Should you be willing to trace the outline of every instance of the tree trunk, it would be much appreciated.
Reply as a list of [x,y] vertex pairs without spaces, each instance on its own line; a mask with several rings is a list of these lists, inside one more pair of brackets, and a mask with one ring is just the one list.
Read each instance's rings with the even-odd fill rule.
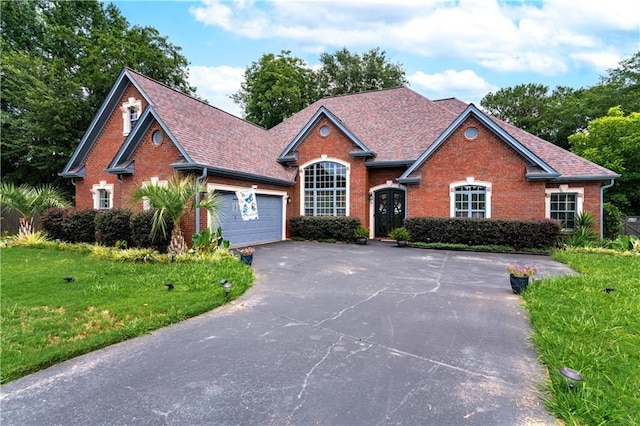
[[29,236],[33,234],[33,218],[22,217],[19,221],[19,237],[25,237]]
[[176,227],[172,230],[171,241],[167,251],[171,254],[178,255],[186,253],[187,247],[181,230],[179,227]]

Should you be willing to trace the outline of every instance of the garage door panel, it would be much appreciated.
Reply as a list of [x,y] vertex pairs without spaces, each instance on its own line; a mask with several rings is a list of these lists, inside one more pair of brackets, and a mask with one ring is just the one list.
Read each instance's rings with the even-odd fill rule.
[[282,201],[282,197],[258,194],[256,194],[256,200],[258,208],[258,220],[243,221],[241,216],[237,198],[235,193],[221,192],[220,224],[224,238],[230,241],[232,246],[253,244],[281,240],[282,238],[282,217],[283,212]]

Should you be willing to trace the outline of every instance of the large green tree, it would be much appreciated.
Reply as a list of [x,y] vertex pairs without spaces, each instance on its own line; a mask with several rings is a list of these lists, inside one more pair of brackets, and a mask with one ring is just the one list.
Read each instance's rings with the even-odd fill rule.
[[621,61],[618,67],[610,70],[592,87],[577,89],[559,86],[549,92],[549,87],[539,84],[523,84],[501,89],[494,93],[487,94],[481,101],[481,105],[487,112],[524,129],[540,137],[564,148],[569,149],[568,137],[577,132],[585,130],[590,120],[606,115],[610,107],[619,106],[627,113],[640,111],[640,51],[631,57]]
[[386,52],[376,48],[362,54],[350,52],[346,47],[333,53],[322,53],[320,57],[321,66],[317,73],[319,92],[322,96],[329,96],[403,86],[409,84],[405,77],[405,71],[399,63],[391,63],[386,56]]
[[69,158],[122,68],[128,66],[179,90],[192,94],[196,90],[187,83],[187,59],[180,54],[180,48],[173,45],[154,28],[131,26],[113,4],[104,6],[96,0],[80,1],[46,0],[14,0],[0,2],[2,64],[0,70],[2,81],[0,97],[1,105],[2,136],[1,145],[2,178],[12,182],[33,184],[58,181],[57,175]]
[[324,53],[320,56],[321,65],[319,71],[313,71],[302,59],[292,56],[290,51],[284,51],[277,55],[265,54],[245,70],[244,80],[239,91],[231,96],[234,101],[242,106],[245,119],[269,129],[324,96],[330,96],[406,85],[408,83],[401,65],[389,62],[384,51],[377,48],[363,54],[354,54],[345,48],[332,54]]
[[606,197],[624,213],[636,215],[640,214],[640,112],[634,112],[625,116],[620,107],[615,107],[610,109],[607,115],[590,121],[587,130],[573,135],[569,137],[572,151],[581,156],[621,174],[614,186],[606,191]]
[[488,112],[496,117],[531,133],[539,135],[545,132],[547,126],[546,119],[547,111],[550,105],[549,98],[550,98],[548,86],[537,84],[529,83],[501,89],[495,92],[487,94],[481,101],[481,106]]
[[230,97],[244,108],[244,119],[267,128],[271,128],[305,107],[317,99],[317,91],[313,72],[302,59],[291,56],[291,51],[283,51],[279,54],[264,54],[261,58],[246,69],[243,82],[239,91]]

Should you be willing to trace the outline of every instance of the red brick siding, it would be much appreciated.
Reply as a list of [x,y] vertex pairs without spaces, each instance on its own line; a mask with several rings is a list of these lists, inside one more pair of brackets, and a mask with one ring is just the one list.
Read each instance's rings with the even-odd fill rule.
[[123,125],[122,114],[119,108],[130,96],[142,101],[142,109],[146,108],[146,102],[134,87],[130,85],[118,103],[118,107],[114,110],[98,138],[88,154],[85,163],[85,180],[76,180],[76,207],[83,209],[93,209],[93,195],[91,191],[93,185],[97,184],[101,181],[105,181],[109,184],[114,184],[114,208],[121,208],[123,200],[122,196],[123,187],[117,180],[117,176],[106,171],[107,166],[114,158],[125,139],[123,135]]
[[[409,216],[423,216],[450,217],[449,183],[465,181],[467,177],[472,177],[477,181],[492,182],[491,218],[522,219],[543,218],[545,213],[544,182],[526,182],[525,173],[526,162],[518,154],[475,119],[471,118],[460,126],[421,167],[422,184],[408,186]],[[475,126],[480,132],[475,140],[467,140],[463,134],[468,126]]]
[[[321,119],[311,131],[307,137],[298,147],[298,164],[302,165],[313,160],[319,160],[324,153],[329,157],[349,163],[350,171],[349,215],[360,219],[363,223],[367,223],[368,213],[368,177],[364,158],[354,158],[350,156],[349,152],[359,149],[354,143],[327,119]],[[300,215],[300,180],[298,179],[293,190],[295,196],[292,204],[297,212],[293,215]],[[324,125],[330,126],[330,134],[326,137],[320,136],[319,129]]]

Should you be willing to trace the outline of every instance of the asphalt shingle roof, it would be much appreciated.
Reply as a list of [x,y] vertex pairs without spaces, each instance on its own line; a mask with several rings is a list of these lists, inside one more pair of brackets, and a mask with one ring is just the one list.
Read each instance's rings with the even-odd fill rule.
[[[269,130],[259,127],[161,84],[129,69],[131,76],[151,101],[153,108],[194,162],[199,164],[290,181],[294,178],[295,172],[277,163],[276,159],[322,106],[327,109],[368,148],[376,153],[375,161],[415,160],[443,133],[468,105],[455,98],[432,101],[405,87],[338,96],[321,99]],[[562,178],[576,178],[589,176],[606,179],[616,177],[615,173],[498,119],[489,118],[533,153],[560,173]]]
[[178,142],[189,155],[193,163],[259,175],[277,179],[292,181],[295,173],[285,169],[276,160],[282,148],[270,140],[266,130],[159,83],[129,69],[131,75],[150,100],[153,108],[159,117],[167,126]]

